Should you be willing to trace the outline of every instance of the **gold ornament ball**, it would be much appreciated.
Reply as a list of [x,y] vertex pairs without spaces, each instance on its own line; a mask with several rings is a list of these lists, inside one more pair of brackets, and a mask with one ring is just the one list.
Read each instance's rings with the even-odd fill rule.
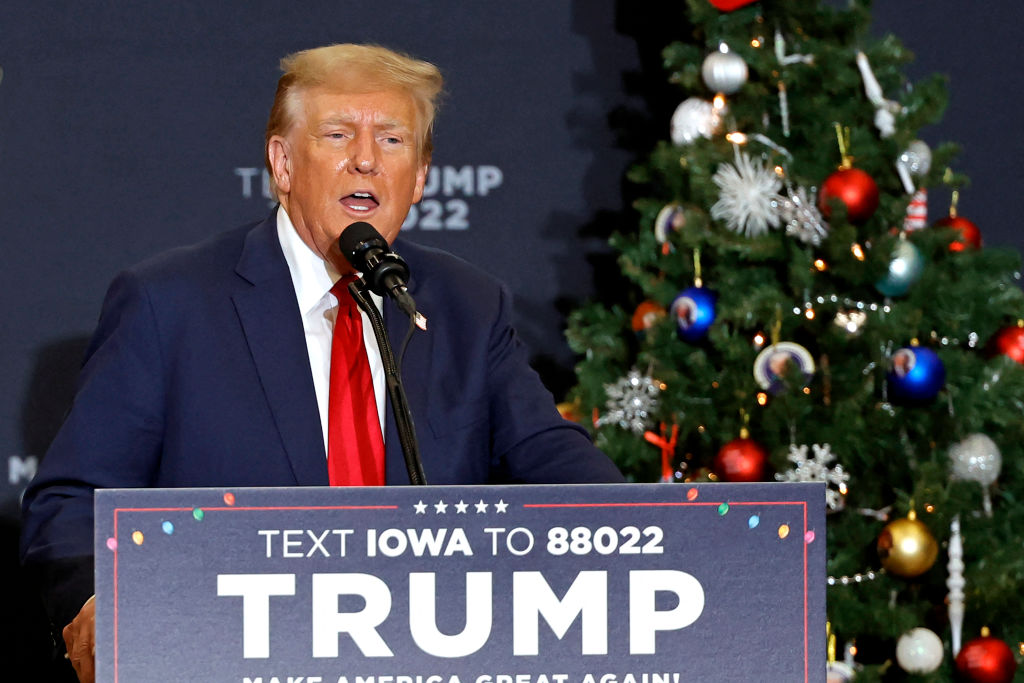
[[929,570],[935,562],[938,554],[938,544],[925,524],[916,519],[916,515],[912,511],[907,518],[895,520],[886,525],[878,539],[877,550],[883,566],[888,572],[906,578],[916,577]]

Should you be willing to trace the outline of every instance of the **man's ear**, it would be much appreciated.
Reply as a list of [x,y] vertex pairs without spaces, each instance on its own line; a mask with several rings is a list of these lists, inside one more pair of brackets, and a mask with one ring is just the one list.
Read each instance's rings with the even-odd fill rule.
[[429,171],[430,161],[425,161],[420,166],[417,172],[416,181],[412,203],[414,204],[419,202],[422,198],[426,180]]
[[290,190],[291,172],[292,168],[289,143],[285,138],[279,135],[271,136],[267,144],[267,152],[275,185],[280,193],[288,194]]

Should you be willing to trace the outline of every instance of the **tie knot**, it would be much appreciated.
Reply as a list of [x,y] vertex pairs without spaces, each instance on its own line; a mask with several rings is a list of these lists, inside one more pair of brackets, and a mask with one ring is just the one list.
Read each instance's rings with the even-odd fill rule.
[[332,287],[330,291],[335,296],[338,301],[339,308],[342,310],[350,310],[356,308],[356,302],[352,297],[348,289],[348,285],[356,280],[356,275],[346,275],[339,279]]

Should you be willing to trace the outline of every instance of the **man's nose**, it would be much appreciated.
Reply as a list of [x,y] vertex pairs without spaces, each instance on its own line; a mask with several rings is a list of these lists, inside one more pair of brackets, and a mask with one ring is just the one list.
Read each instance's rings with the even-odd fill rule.
[[378,166],[378,149],[376,141],[372,134],[364,133],[357,133],[352,140],[350,147],[351,152],[350,161],[350,166],[353,171],[362,174],[371,174],[376,173]]

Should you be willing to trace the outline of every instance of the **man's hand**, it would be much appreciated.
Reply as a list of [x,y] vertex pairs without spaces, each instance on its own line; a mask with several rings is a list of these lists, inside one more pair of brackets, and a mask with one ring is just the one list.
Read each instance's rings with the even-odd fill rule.
[[76,617],[63,630],[62,634],[66,645],[67,655],[81,683],[94,683],[95,673],[94,663],[95,649],[95,596],[91,596],[85,603]]

